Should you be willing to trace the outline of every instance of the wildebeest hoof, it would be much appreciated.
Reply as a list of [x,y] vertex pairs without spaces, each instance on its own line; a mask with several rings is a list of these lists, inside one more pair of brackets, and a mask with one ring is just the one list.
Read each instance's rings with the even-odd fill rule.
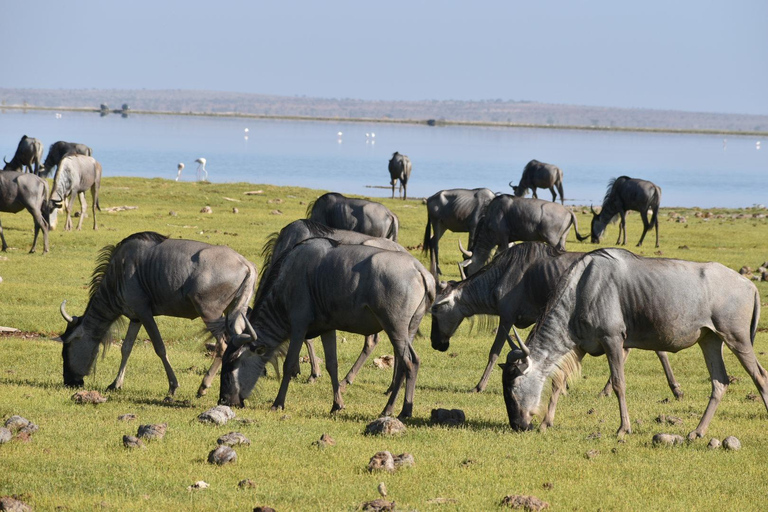
[[695,440],[703,437],[703,433],[697,431],[693,431],[688,434],[687,438],[690,442]]
[[197,398],[201,398],[205,396],[207,394],[208,388],[206,387],[201,386],[198,390],[196,396]]
[[174,401],[174,397],[170,395],[167,395],[163,400],[164,403],[169,404],[173,403]]
[[280,411],[284,410],[284,405],[274,405],[271,407],[271,411],[277,412],[275,411]]
[[684,397],[684,393],[683,391],[679,389],[675,389],[674,391],[673,389],[673,394],[676,400],[682,400]]

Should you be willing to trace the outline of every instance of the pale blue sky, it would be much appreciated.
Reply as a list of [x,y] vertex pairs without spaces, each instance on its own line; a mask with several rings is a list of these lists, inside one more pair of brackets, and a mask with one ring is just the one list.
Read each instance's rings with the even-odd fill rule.
[[494,1],[288,1],[272,2],[132,0],[128,2],[92,1],[0,0],[0,18],[3,22],[0,50],[0,87],[196,89],[324,97],[397,100],[448,99],[474,100],[483,99],[526,100],[552,103],[768,115],[768,3],[764,0],[698,0],[626,2],[612,0]]

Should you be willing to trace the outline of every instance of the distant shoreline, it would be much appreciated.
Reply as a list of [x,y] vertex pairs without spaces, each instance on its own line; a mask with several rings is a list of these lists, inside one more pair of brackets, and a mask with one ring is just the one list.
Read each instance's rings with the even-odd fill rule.
[[[152,115],[231,118],[322,122],[373,123],[424,125],[431,126],[465,126],[511,128],[523,128],[561,130],[573,130],[596,131],[685,134],[743,136],[768,136],[768,131],[752,130],[689,129],[681,128],[601,126],[543,124],[483,121],[420,119],[401,119],[383,118],[281,115],[229,112],[181,112],[175,111],[131,109],[124,113],[131,115]],[[24,105],[1,105],[0,112],[7,110],[26,111],[57,111],[66,112],[101,113],[100,108],[84,107],[59,107]],[[122,110],[111,110],[111,114],[120,115]]]

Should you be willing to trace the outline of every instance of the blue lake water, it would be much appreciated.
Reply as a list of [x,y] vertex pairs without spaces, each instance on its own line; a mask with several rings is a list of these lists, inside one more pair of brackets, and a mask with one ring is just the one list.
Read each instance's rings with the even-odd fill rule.
[[[410,197],[426,197],[441,189],[487,187],[497,192],[511,193],[508,183],[519,178],[525,163],[534,158],[563,168],[566,203],[600,204],[610,178],[623,175],[651,180],[662,187],[662,206],[743,207],[768,203],[768,146],[757,150],[760,138],[747,136],[718,136],[480,127],[434,127],[415,125],[292,121],[172,116],[135,115],[127,117],[79,113],[30,112],[6,111],[0,114],[0,154],[10,159],[23,133],[42,140],[46,148],[58,139],[91,145],[107,176],[120,176],[176,178],[178,162],[186,163],[181,180],[195,180],[196,157],[207,158],[208,179],[213,182],[248,182],[256,184],[294,185],[373,197],[388,197],[392,191],[366,187],[388,185],[387,162],[395,150],[408,155],[414,165],[408,191]],[[539,190],[539,198],[550,199],[550,192]]]

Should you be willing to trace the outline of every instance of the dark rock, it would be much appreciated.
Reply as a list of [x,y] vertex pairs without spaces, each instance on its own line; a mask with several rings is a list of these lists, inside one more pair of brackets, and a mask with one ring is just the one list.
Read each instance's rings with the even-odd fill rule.
[[652,443],[655,446],[675,446],[684,444],[684,438],[679,435],[662,433],[658,433],[653,436]]
[[29,424],[19,429],[18,433],[19,435],[24,434],[30,435],[30,436],[39,430],[39,426],[33,423],[29,423]]
[[324,448],[330,446],[335,446],[336,442],[333,438],[326,433],[323,433],[319,440],[313,442],[312,445],[320,448]]
[[136,437],[132,436],[124,435],[123,438],[123,443],[124,447],[131,449],[138,448],[146,448],[146,446],[142,440]]
[[208,458],[208,462],[214,464],[220,465],[224,465],[229,463],[233,463],[237,461],[237,455],[235,451],[230,447],[225,445],[220,445],[214,450],[209,453]]
[[198,417],[198,421],[205,423],[213,423],[219,425],[223,425],[236,416],[230,407],[225,405],[219,405],[201,413]]
[[368,470],[372,472],[375,471],[381,471],[394,472],[395,470],[394,459],[390,451],[382,451],[377,453],[369,460]]
[[13,435],[10,430],[4,427],[0,427],[0,444],[3,444],[8,442],[12,439]]
[[276,512],[276,510],[268,506],[258,506],[253,509],[253,512]]
[[393,460],[395,468],[398,469],[406,467],[413,467],[415,464],[415,460],[412,454],[406,452],[399,455],[393,457]]
[[217,440],[218,445],[225,445],[230,447],[240,445],[250,445],[251,441],[247,437],[240,433],[236,432],[231,432],[221,436]]
[[742,446],[740,440],[734,436],[729,436],[722,441],[722,445],[724,449],[733,451],[740,450]]
[[439,408],[437,409],[432,409],[431,414],[431,423],[436,424],[454,426],[465,424],[465,413],[459,409],[451,409],[451,410]]
[[73,395],[72,395],[71,399],[76,403],[81,404],[98,404],[106,402],[107,398],[103,396],[97,391],[84,391],[79,391]]
[[242,489],[249,489],[256,488],[256,484],[253,480],[249,479],[244,479],[238,482],[238,487]]
[[387,416],[385,417],[381,417],[368,424],[365,430],[365,434],[372,435],[389,435],[405,433],[406,429],[405,425],[401,421],[396,418]]
[[120,421],[133,421],[137,419],[137,415],[132,413],[128,413],[126,414],[121,415],[116,418]]
[[515,509],[523,509],[527,511],[536,512],[549,508],[549,503],[545,502],[534,496],[518,495],[508,495],[503,498],[501,502],[501,506],[506,506]]
[[162,424],[156,424],[140,425],[138,429],[137,436],[138,437],[149,441],[154,440],[158,440],[162,439],[165,435],[167,430],[167,422]]
[[681,418],[669,415],[661,414],[654,420],[658,423],[666,425],[682,425],[683,421]]
[[375,500],[363,503],[360,508],[364,511],[376,512],[395,511],[395,502],[391,502],[380,498]]
[[17,415],[14,415],[7,419],[5,423],[5,427],[12,432],[15,432],[26,426],[30,423],[27,419]]

